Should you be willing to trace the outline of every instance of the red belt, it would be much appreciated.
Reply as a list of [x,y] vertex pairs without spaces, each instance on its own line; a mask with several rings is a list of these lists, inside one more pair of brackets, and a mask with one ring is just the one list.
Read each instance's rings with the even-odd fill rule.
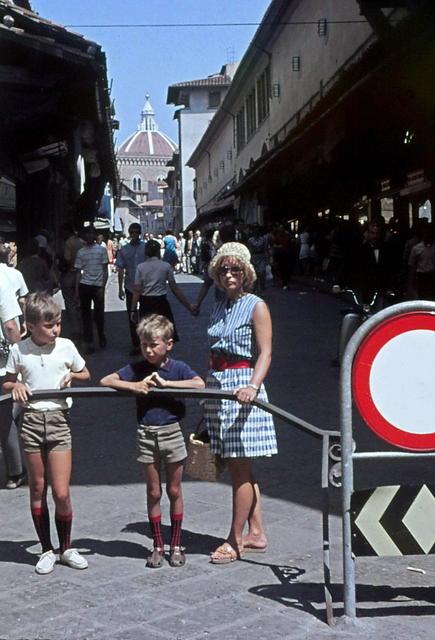
[[211,368],[220,371],[227,369],[231,369],[252,368],[252,364],[250,361],[238,359],[231,359],[224,356],[211,356],[209,362]]

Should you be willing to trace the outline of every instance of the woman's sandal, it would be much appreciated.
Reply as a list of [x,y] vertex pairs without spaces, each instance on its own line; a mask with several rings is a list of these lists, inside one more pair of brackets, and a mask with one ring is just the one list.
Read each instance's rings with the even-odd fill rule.
[[185,551],[184,547],[176,546],[170,549],[170,555],[169,562],[170,566],[175,567],[180,567],[185,565],[186,561],[185,555]]
[[216,549],[211,555],[210,559],[211,563],[216,564],[228,564],[240,559],[243,554],[238,552],[227,542],[225,542]]
[[152,553],[148,557],[146,562],[146,566],[152,568],[160,568],[163,564],[163,557],[164,549],[159,547],[154,547]]

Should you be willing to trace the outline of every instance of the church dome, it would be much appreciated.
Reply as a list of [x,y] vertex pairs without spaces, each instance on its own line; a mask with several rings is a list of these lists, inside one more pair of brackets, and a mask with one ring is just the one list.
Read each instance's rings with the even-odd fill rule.
[[119,148],[117,152],[117,157],[128,156],[145,156],[159,158],[171,158],[177,146],[168,136],[158,130],[158,126],[154,118],[154,112],[149,100],[149,96],[146,95],[145,105],[141,113],[141,121],[137,131],[128,137]]

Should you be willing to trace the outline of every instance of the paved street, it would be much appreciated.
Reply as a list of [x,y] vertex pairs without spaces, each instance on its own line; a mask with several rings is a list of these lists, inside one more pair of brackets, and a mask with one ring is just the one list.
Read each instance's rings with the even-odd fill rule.
[[[0,490],[0,557],[1,563],[0,640],[139,640],[219,640],[277,639],[386,638],[423,640],[434,637],[435,611],[435,568],[433,556],[361,559],[357,561],[358,624],[331,629],[324,622],[320,477],[320,442],[277,420],[279,456],[257,462],[257,473],[263,493],[263,510],[270,543],[266,555],[251,554],[230,565],[216,566],[209,563],[208,555],[225,537],[230,517],[231,494],[227,476],[215,484],[185,479],[184,543],[188,551],[186,567],[175,569],[166,564],[159,570],[146,569],[144,559],[152,541],[145,516],[144,488],[134,451],[134,402],[131,398],[78,399],[73,410],[74,466],[72,485],[74,511],[73,542],[87,556],[90,568],[82,573],[60,565],[49,576],[37,576],[33,569],[39,549],[29,513],[27,486],[14,491]],[[322,428],[338,429],[338,371],[330,366],[334,356],[341,302],[326,294],[293,282],[289,292],[270,288],[266,294],[274,322],[274,360],[267,384],[271,402]],[[116,275],[110,278],[106,316],[108,347],[87,359],[95,386],[103,374],[113,371],[128,361],[129,341],[126,313],[116,295]],[[205,372],[206,354],[205,330],[212,297],[210,292],[198,319],[193,318],[171,297],[181,341],[173,349],[173,356],[188,361],[202,376]],[[342,613],[339,494],[332,495],[332,576],[337,617]],[[177,278],[191,301],[195,299],[201,282],[190,275]],[[187,436],[200,416],[197,403],[190,399],[184,429]],[[169,530],[168,501],[163,499],[163,530],[167,540]],[[426,574],[408,571],[408,565],[426,570]],[[0,483],[3,487],[4,471],[1,465]],[[413,470],[403,468],[402,477]]]

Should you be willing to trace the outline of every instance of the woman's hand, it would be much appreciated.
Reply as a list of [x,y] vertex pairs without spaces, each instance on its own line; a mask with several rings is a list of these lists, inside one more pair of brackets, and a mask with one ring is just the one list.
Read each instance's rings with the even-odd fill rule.
[[245,386],[234,390],[233,394],[235,395],[238,401],[242,404],[251,404],[256,398],[257,394],[257,390],[249,386]]

